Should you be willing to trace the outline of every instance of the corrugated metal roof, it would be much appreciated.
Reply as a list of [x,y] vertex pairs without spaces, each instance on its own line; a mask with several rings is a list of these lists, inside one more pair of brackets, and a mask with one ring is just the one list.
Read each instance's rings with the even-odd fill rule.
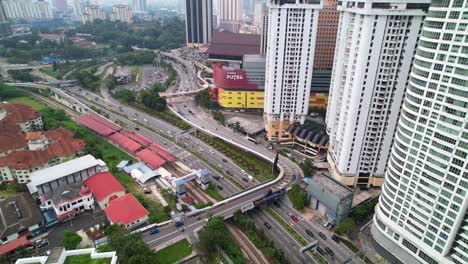
[[50,167],[35,172],[30,175],[31,182],[26,185],[31,193],[37,192],[36,187],[43,184],[63,177],[86,169],[99,165],[98,159],[89,154],[84,156]]

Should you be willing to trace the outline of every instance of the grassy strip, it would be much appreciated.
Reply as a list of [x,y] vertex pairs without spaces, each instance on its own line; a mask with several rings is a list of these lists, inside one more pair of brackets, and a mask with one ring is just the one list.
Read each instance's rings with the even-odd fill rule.
[[188,124],[183,120],[169,110],[167,108],[165,111],[161,112],[156,111],[149,109],[141,104],[137,103],[131,103],[130,106],[133,107],[150,115],[152,115],[169,123],[176,126],[181,129],[186,130],[190,129],[192,127]]
[[204,190],[203,191],[208,195],[215,199],[215,200],[220,201],[224,200],[224,198],[216,189],[215,185],[212,183],[210,183],[208,188]]
[[303,246],[309,245],[308,244],[308,242],[298,233],[280,216],[272,209],[271,208],[267,208],[266,210],[282,227],[290,234]]
[[66,257],[64,264],[109,264],[111,263],[110,258],[92,259],[90,255],[77,255],[75,256],[70,256]]
[[319,264],[326,264],[328,263],[325,258],[318,253],[315,250],[310,252],[315,260],[318,261]]
[[180,260],[188,256],[192,253],[192,249],[189,243],[186,239],[184,239],[161,250],[157,252],[156,253],[156,259],[158,259],[158,263],[163,264],[170,264],[175,263]]
[[8,100],[10,102],[8,103],[16,104],[20,104],[27,105],[38,111],[39,111],[46,108],[47,106],[47,105],[32,97],[25,96],[23,97],[19,97]]
[[49,67],[41,68],[40,67],[40,71],[47,75],[51,76],[56,79],[60,79],[62,78],[62,74],[57,70],[58,71],[54,71],[52,66]]
[[197,137],[227,156],[228,157],[235,161],[236,164],[249,173],[260,182],[263,182],[271,180],[275,178],[275,176],[272,172],[270,163],[255,156],[254,155],[232,145],[219,138],[210,136],[201,132],[197,132]]

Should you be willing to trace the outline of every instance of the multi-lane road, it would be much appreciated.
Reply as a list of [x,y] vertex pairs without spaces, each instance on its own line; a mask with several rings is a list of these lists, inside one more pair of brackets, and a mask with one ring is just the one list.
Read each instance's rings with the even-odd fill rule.
[[[184,148],[197,151],[213,164],[231,172],[234,178],[245,187],[253,187],[254,183],[245,183],[240,168],[224,155],[190,134],[185,134],[179,137],[179,145],[173,142],[175,136],[184,133],[181,129],[134,109],[121,104],[108,95],[106,91],[102,91],[104,98],[85,92],[78,87],[66,89],[72,102],[94,107],[107,114],[112,121],[117,120],[129,130],[138,132],[148,137],[164,147],[189,166],[195,169],[201,168],[209,169],[212,175],[220,175],[207,164],[197,158]],[[144,240],[152,247],[170,240],[180,235],[187,234],[204,225],[209,214],[224,216],[230,215],[242,205],[262,197],[267,191],[268,187],[212,209],[209,213],[205,213],[186,218],[185,220],[184,232],[172,225],[166,225],[160,228],[160,234],[152,236],[147,232],[143,233]],[[274,153],[263,146],[253,144],[241,136],[224,127],[217,124],[207,114],[200,110],[191,102],[172,105],[173,109],[188,121],[201,129],[225,139],[229,142],[254,150],[266,157],[273,159]],[[343,246],[331,240],[329,231],[319,224],[302,220],[298,223],[292,223],[289,214],[301,215],[286,202],[280,202],[282,208],[273,208],[277,213],[290,223],[295,230],[309,242],[319,239],[319,246],[323,248],[327,246],[333,250],[335,254],[334,258],[327,258],[332,263],[352,263],[353,254]],[[268,214],[261,209],[257,212],[253,212],[252,216],[257,225],[265,229],[265,234],[273,240],[276,246],[284,250],[291,263],[312,263],[316,262],[306,253],[299,253],[301,245]],[[279,161],[286,172],[286,179],[275,185],[285,186],[292,177],[298,180],[302,174],[297,165],[282,156]],[[217,185],[221,185],[224,189],[218,190],[225,198],[240,192],[239,188],[226,179],[221,179],[217,181],[213,180]],[[326,234],[328,240],[321,240],[318,236],[318,231]],[[306,232],[307,228],[315,234],[314,238],[309,237]],[[271,224],[272,229],[266,229],[263,225],[265,221]],[[192,112],[197,111],[193,115],[188,112],[190,108]]]

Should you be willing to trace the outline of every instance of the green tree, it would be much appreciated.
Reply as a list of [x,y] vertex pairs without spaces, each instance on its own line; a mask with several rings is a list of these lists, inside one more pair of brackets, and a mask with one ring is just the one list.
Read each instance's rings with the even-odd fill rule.
[[207,109],[218,109],[221,107],[215,102],[211,101],[208,90],[204,90],[197,93],[194,98],[195,100],[196,105],[200,106]]
[[213,112],[212,110],[212,115],[215,120],[219,122],[217,123],[224,124],[225,122],[225,118],[224,114],[220,111],[218,110],[214,110]]
[[145,244],[141,237],[140,233],[132,233],[124,227],[120,225],[112,225],[106,229],[106,233],[108,236],[108,243],[117,253],[120,263],[137,264],[158,264],[159,262],[156,258],[155,252],[149,248],[147,244]]
[[0,83],[0,101],[8,100],[13,98],[20,97],[24,95],[21,91],[14,87],[6,85],[2,83]]
[[153,90],[146,90],[142,92],[141,92],[140,96],[142,104],[145,106],[150,109],[160,112],[166,109],[167,104],[165,99],[159,96],[158,92]]
[[31,256],[32,255],[30,251],[24,246],[19,246],[21,247],[16,248],[15,253],[15,258],[26,258]]
[[315,174],[317,170],[317,169],[315,166],[313,161],[309,159],[307,159],[303,162],[302,162],[300,166],[304,173],[305,177],[313,177]]
[[305,207],[306,201],[305,196],[302,191],[299,185],[297,184],[293,184],[291,187],[291,189],[288,194],[288,196],[292,203],[295,209],[301,210]]
[[58,65],[57,62],[54,61],[52,65],[53,67],[52,68],[55,73],[58,69]]
[[82,240],[81,236],[80,236],[75,232],[67,230],[64,230],[62,233],[63,238],[62,239],[60,243],[60,245],[64,247],[68,250],[71,250],[76,249],[79,244]]
[[347,232],[356,227],[356,223],[352,218],[348,217],[349,218],[344,219],[340,225],[338,227],[336,231],[337,234],[341,235],[345,235]]
[[121,89],[117,91],[116,90],[115,94],[114,94],[116,98],[121,99],[125,102],[127,103],[131,103],[135,101],[136,101],[136,97],[135,92],[132,91],[128,89]]

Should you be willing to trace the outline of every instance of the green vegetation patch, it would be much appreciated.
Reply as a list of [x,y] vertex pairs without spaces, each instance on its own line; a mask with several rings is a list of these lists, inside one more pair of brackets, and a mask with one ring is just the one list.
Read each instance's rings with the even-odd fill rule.
[[74,256],[68,256],[65,260],[64,264],[110,264],[110,258],[92,259],[90,255],[78,255]]
[[192,253],[192,249],[190,244],[189,243],[186,239],[184,239],[157,252],[156,251],[156,256],[160,264],[170,264],[175,263],[180,260],[188,256]]
[[216,189],[215,185],[212,183],[210,183],[208,188],[204,190],[203,191],[211,197],[218,201],[224,200],[224,198]]
[[268,162],[254,155],[232,145],[216,137],[209,136],[201,132],[197,132],[196,136],[200,139],[204,141],[225,155],[230,158],[239,166],[259,181],[263,182],[271,180],[275,178],[275,176],[272,172],[272,165]]
[[8,100],[10,103],[27,105],[38,111],[45,109],[47,106],[47,105],[36,99],[32,97],[28,97],[24,96],[25,97],[19,97]]

